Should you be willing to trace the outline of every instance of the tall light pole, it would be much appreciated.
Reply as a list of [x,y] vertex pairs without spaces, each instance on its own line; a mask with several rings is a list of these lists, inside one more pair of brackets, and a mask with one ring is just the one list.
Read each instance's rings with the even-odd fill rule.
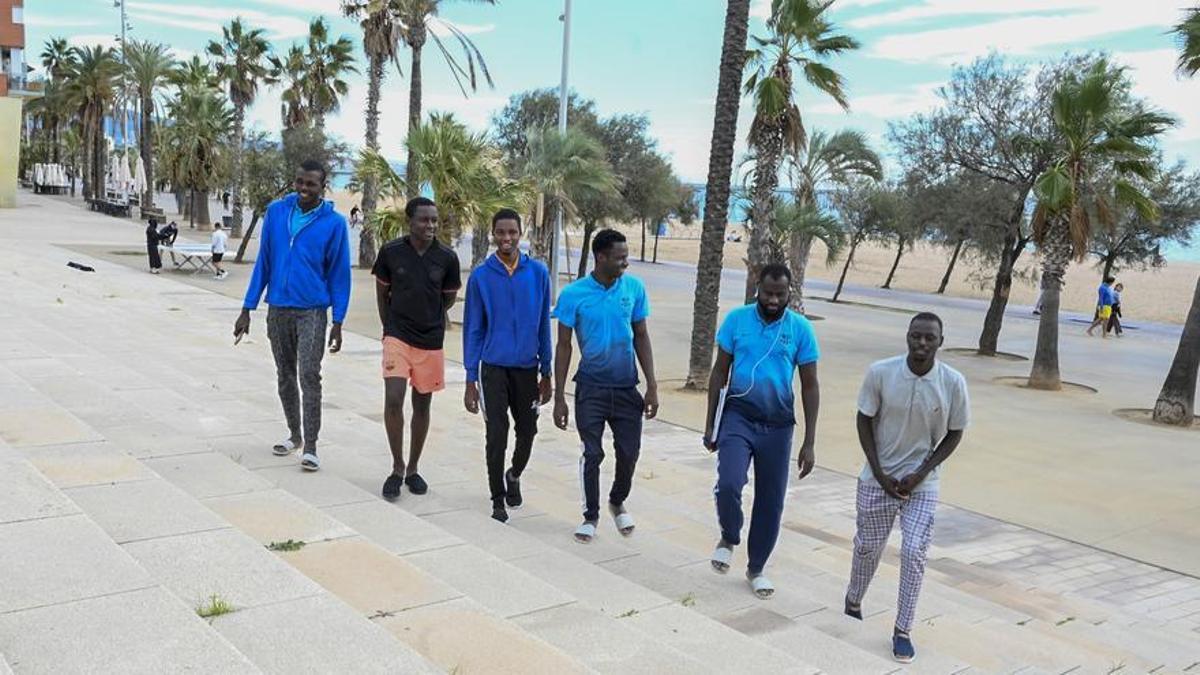
[[[120,152],[121,161],[127,166],[128,162],[125,156],[125,148],[128,144],[127,103],[128,96],[126,46],[126,34],[128,25],[125,0],[113,0],[113,6],[120,9],[121,32],[120,36],[121,58],[121,81],[120,122],[120,130],[122,146]],[[121,180],[120,189],[122,200],[127,200],[127,182],[119,174],[116,178]],[[116,133],[114,128],[114,149],[116,145]],[[114,106],[114,114],[118,114],[115,105]]]
[[[571,0],[564,0],[562,60],[558,121],[558,129],[560,134],[565,133],[567,128],[568,96],[568,75],[571,11]],[[556,300],[559,281],[559,249],[563,227],[563,217],[564,207],[560,199],[556,212],[554,229],[552,235],[550,263],[552,300]],[[586,256],[586,251],[581,254]]]

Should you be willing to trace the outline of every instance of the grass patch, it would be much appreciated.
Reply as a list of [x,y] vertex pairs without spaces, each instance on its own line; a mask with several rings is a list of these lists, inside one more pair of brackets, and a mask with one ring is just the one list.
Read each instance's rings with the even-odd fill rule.
[[696,598],[695,593],[690,592],[681,598],[680,602],[682,606],[687,607],[693,607],[696,603]]
[[289,539],[285,541],[273,541],[266,545],[266,548],[272,551],[281,551],[288,552],[297,551],[303,548],[306,544],[306,542]]
[[629,618],[635,616],[639,612],[635,609],[631,609],[619,615],[615,618]]
[[202,618],[208,619],[217,617],[235,611],[235,607],[230,603],[216,594],[212,594],[208,600],[197,607],[196,612]]
[[1075,620],[1075,617],[1069,616],[1063,619],[1056,622],[1056,626],[1062,626]]

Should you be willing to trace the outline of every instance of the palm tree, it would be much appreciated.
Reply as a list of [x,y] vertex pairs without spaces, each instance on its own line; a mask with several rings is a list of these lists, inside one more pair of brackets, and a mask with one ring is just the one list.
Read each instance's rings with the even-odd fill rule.
[[228,97],[233,106],[232,198],[232,223],[230,236],[240,238],[242,234],[244,175],[242,165],[243,148],[245,141],[245,109],[253,104],[260,84],[274,84],[277,76],[270,66],[270,44],[266,38],[264,29],[247,30],[239,16],[222,28],[222,40],[210,41],[207,47],[208,53],[217,59],[215,66],[217,78],[228,86]]
[[[1127,84],[1123,70],[1100,60],[1081,75],[1068,74],[1052,96],[1053,121],[1061,139],[1059,156],[1053,166],[1038,177],[1034,187],[1037,204],[1032,221],[1034,238],[1042,255],[1042,307],[1035,356],[1028,385],[1037,389],[1057,390],[1061,388],[1058,354],[1059,301],[1063,277],[1072,259],[1083,261],[1092,232],[1092,213],[1105,227],[1113,226],[1113,206],[1107,194],[1138,210],[1146,218],[1156,218],[1157,206],[1129,177],[1153,177],[1154,138],[1174,123],[1170,117],[1127,102]],[[1112,188],[1095,184],[1106,166],[1112,166]]]
[[1179,74],[1188,77],[1194,76],[1200,69],[1200,4],[1185,11],[1185,16],[1180,22],[1174,26],[1172,32],[1176,35],[1179,45],[1180,52],[1178,57],[1177,70]]
[[[1191,305],[1174,359],[1157,399],[1153,413],[1153,420],[1160,423],[1187,426],[1193,424],[1198,374],[1200,370],[1200,279],[1198,279]],[[1179,39],[1181,49],[1177,67],[1180,74],[1190,77],[1200,71],[1200,5],[1187,11],[1184,20],[1175,26],[1174,31]]]
[[272,63],[274,71],[278,73],[286,85],[281,96],[281,118],[284,129],[292,129],[309,124],[310,118],[307,101],[307,59],[303,48],[297,45],[292,45],[283,59],[273,58]]
[[[878,154],[870,147],[863,133],[851,130],[844,130],[831,135],[818,130],[803,145],[799,154],[790,159],[790,171],[798,206],[819,208],[816,195],[819,188],[840,186],[858,178],[882,179],[882,163]],[[791,230],[788,248],[788,263],[792,273],[792,309],[804,313],[803,289],[808,260],[815,234],[822,233],[820,229],[799,228]]]
[[191,214],[202,230],[209,224],[208,197],[210,191],[222,184],[222,153],[226,152],[227,137],[234,123],[234,115],[221,92],[209,87],[187,87],[180,90],[179,94],[169,105],[169,115],[173,124],[164,128],[164,144],[170,147],[169,155],[175,159],[169,168],[174,184],[188,188],[191,195]]
[[[468,86],[471,92],[477,91],[476,66],[490,88],[494,85],[483,56],[473,42],[457,27],[438,18],[438,14],[444,0],[394,0],[402,39],[411,52],[408,129],[413,130],[421,125],[423,84],[422,77],[422,61],[423,49],[430,36],[441,53],[463,95],[467,96]],[[466,63],[465,68],[438,35],[438,29],[447,32],[457,41]],[[418,181],[416,164],[409,157],[406,169],[406,180],[410,191],[417,189]],[[469,0],[476,3],[496,4],[496,0]]]
[[598,141],[578,129],[568,128],[565,133],[550,128],[534,129],[529,133],[526,151],[519,164],[521,175],[533,185],[538,195],[538,207],[532,220],[530,239],[534,257],[547,261],[551,250],[552,218],[555,208],[563,208],[566,218],[573,218],[578,213],[573,199],[587,191],[610,191],[615,189],[615,179],[603,148]]
[[46,41],[41,55],[42,63],[50,80],[55,81],[61,80],[70,73],[77,62],[77,52],[69,44],[65,38],[57,37]]
[[77,54],[64,37],[47,39],[41,54],[41,62],[46,71],[48,79],[43,99],[39,102],[50,134],[52,162],[60,163],[60,128],[69,115],[67,97],[63,95],[63,86],[65,78],[77,66]]
[[128,46],[126,57],[127,67],[138,97],[140,113],[140,126],[138,133],[140,144],[140,154],[145,167],[146,187],[140,203],[143,209],[154,209],[154,114],[156,106],[156,94],[168,82],[176,64],[166,45],[144,41],[132,41]]
[[331,42],[328,23],[322,18],[315,18],[310,23],[307,44],[305,79],[308,85],[307,100],[314,126],[323,131],[327,114],[338,111],[341,98],[348,94],[349,86],[342,78],[348,74],[359,72],[354,64],[353,43],[345,35]]
[[97,45],[89,48],[75,48],[76,65],[66,76],[65,93],[81,117],[87,158],[85,172],[88,189],[87,194],[92,199],[104,198],[104,168],[107,152],[103,128],[104,112],[115,98],[121,72],[121,65],[113,49]]
[[510,179],[505,174],[498,148],[489,143],[485,134],[470,132],[465,125],[455,120],[452,115],[434,113],[429,121],[410,133],[407,141],[409,155],[418,158],[420,182],[430,186],[449,227],[442,230],[449,239],[456,240],[470,227],[473,233],[472,268],[482,262],[488,252],[490,215],[503,207],[526,209],[531,202],[532,187],[529,183]]
[[755,159],[752,213],[753,227],[748,249],[749,256],[746,302],[752,299],[754,283],[760,269],[765,263],[779,169],[784,157],[798,155],[806,143],[806,133],[801,114],[794,97],[794,68],[799,69],[810,84],[831,97],[844,109],[849,109],[842,76],[824,63],[829,57],[860,47],[854,38],[834,32],[834,26],[824,15],[834,0],[773,0],[771,16],[767,23],[771,35],[767,38],[753,37],[757,47],[749,51],[747,69],[752,71],[745,85],[746,93],[754,95],[755,116],[750,129],[749,142]]
[[[368,60],[368,90],[366,114],[365,145],[368,150],[378,153],[379,105],[386,62],[391,61],[399,69],[397,58],[400,33],[394,10],[394,0],[343,0],[343,12],[347,17],[359,18],[363,34],[363,48]],[[373,266],[378,246],[373,233],[364,228],[360,241],[359,266],[368,267]],[[367,176],[362,186],[361,207],[366,218],[375,210],[378,191],[377,181],[374,176]]]
[[740,79],[745,62],[750,0],[728,0],[726,12],[710,149],[700,250],[698,259],[688,373],[685,388],[705,390],[710,373],[718,313],[724,242],[730,196],[734,149],[740,102]]
[[810,240],[820,240],[825,244],[827,252],[826,265],[832,265],[840,255],[843,248],[845,238],[841,225],[836,218],[812,204],[802,204],[797,200],[777,200],[772,219],[773,227],[768,245],[769,249],[768,262],[786,264],[789,254],[790,244],[795,237],[801,236]]

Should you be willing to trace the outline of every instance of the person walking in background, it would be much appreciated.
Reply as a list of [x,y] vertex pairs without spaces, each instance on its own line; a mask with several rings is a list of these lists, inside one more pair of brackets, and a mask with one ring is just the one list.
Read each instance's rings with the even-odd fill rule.
[[[466,382],[463,406],[472,414],[484,411],[486,430],[486,459],[493,518],[501,522],[507,522],[507,507],[521,507],[520,477],[528,462],[537,428],[538,406],[551,400],[551,379],[550,277],[545,265],[520,252],[521,220],[516,210],[502,209],[492,217],[492,235],[497,251],[472,272],[468,280],[463,325],[463,347]],[[515,430],[515,445],[511,468],[505,471],[510,413]]]
[[363,220],[361,211],[358,205],[356,205],[351,208],[349,224],[352,229],[356,229],[362,225]]
[[815,466],[814,445],[819,402],[819,386],[817,376],[818,342],[808,319],[789,309],[791,272],[781,264],[769,264],[759,272],[756,303],[733,309],[721,324],[717,337],[718,353],[711,373],[704,441],[709,451],[718,453],[717,480],[714,491],[721,536],[710,561],[713,569],[722,575],[728,571],[734,547],[739,544],[743,522],[742,495],[751,463],[754,467],[754,499],[749,537],[749,558],[746,576],[755,594],[764,599],[771,597],[776,589],[762,572],[777,540],[786,494],[795,422],[793,376],[799,370],[805,422],[804,439],[798,459],[798,480],[807,476]]
[[349,306],[352,278],[346,223],[331,201],[322,200],[327,174],[322,164],[310,159],[302,163],[295,176],[295,191],[272,203],[267,207],[258,253],[241,312],[234,326],[235,343],[250,331],[251,311],[257,308],[265,290],[268,304],[267,331],[276,367],[278,391],[290,436],[272,447],[275,454],[283,457],[303,447],[301,467],[311,472],[319,469],[317,444],[321,423],[321,370],[329,308],[334,322],[328,336],[329,351],[336,354],[342,347],[342,325]]
[[[582,356],[575,376],[575,423],[584,448],[580,461],[580,476],[584,507],[583,522],[573,533],[579,543],[589,543],[594,539],[599,518],[599,474],[604,455],[602,441],[605,425],[611,430],[616,458],[615,475],[608,499],[609,509],[622,536],[632,536],[636,525],[624,504],[630,493],[641,444],[642,420],[656,417],[659,406],[651,342],[646,323],[650,310],[643,282],[624,272],[628,266],[628,246],[624,234],[608,228],[597,233],[591,245],[595,263],[593,273],[563,288],[553,315],[559,321],[555,360],[554,417],[557,428],[567,429],[569,412],[564,392],[572,354],[572,335],[577,338]],[[637,369],[639,364],[646,379],[646,395],[639,394]]]
[[212,263],[215,271],[214,278],[220,280],[225,279],[229,273],[221,267],[221,263],[226,250],[228,239],[228,235],[224,230],[220,223],[216,223],[211,237],[211,243]]
[[159,247],[163,240],[162,236],[157,229],[157,220],[153,218],[149,218],[145,233],[148,257],[149,263],[149,271],[153,274],[159,274],[162,264],[161,254]]
[[[429,486],[419,473],[419,462],[429,429],[432,394],[445,388],[444,341],[447,312],[454,303],[461,285],[460,266],[456,252],[437,240],[438,210],[433,200],[418,196],[406,203],[405,212],[409,222],[409,234],[384,245],[380,250],[373,269],[376,280],[377,307],[383,330],[382,374],[385,386],[384,424],[393,460],[392,470],[382,486],[382,496],[390,501],[399,497],[403,484],[414,494],[424,495]],[[412,411],[410,449],[407,463],[404,456],[404,401],[410,381],[412,390]]]
[[[1092,336],[1095,328],[1106,326],[1112,316],[1112,307],[1115,299],[1113,293],[1112,283],[1116,280],[1112,277],[1106,277],[1098,288],[1097,292],[1098,296],[1097,309],[1093,321],[1086,332],[1088,336]],[[1107,337],[1107,331],[1102,329],[1102,337]]]
[[1113,288],[1113,302],[1111,315],[1108,322],[1105,327],[1105,333],[1114,332],[1118,338],[1123,336],[1123,329],[1121,324],[1122,312],[1121,297],[1124,287],[1122,283],[1117,283]]
[[933,313],[919,313],[910,322],[907,334],[908,354],[876,362],[868,368],[858,399],[857,432],[866,460],[858,481],[856,502],[857,520],[850,581],[845,598],[845,615],[862,620],[861,602],[876,571],[897,515],[900,519],[902,536],[899,597],[893,636],[893,656],[904,664],[916,658],[910,635],[932,535],[938,496],[938,467],[958,448],[970,418],[967,386],[962,374],[935,358],[944,341],[942,320]]

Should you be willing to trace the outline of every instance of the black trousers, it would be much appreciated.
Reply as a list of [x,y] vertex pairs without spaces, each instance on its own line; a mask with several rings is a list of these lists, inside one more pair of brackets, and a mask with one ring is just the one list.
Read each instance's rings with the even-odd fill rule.
[[504,474],[510,419],[511,415],[516,437],[512,463],[512,475],[519,478],[529,460],[534,439],[537,432],[538,402],[538,374],[536,368],[523,369],[494,366],[481,364],[480,372],[481,400],[486,426],[486,459],[490,491],[492,500],[503,499],[506,494]]
[[644,399],[636,387],[612,388],[576,383],[575,400],[575,423],[584,448],[580,463],[580,477],[584,499],[584,520],[594,521],[599,517],[600,467],[605,455],[602,444],[604,430],[606,423],[612,433],[616,460],[615,473],[608,500],[611,505],[622,505],[630,494],[634,473],[640,452],[644,405]]

